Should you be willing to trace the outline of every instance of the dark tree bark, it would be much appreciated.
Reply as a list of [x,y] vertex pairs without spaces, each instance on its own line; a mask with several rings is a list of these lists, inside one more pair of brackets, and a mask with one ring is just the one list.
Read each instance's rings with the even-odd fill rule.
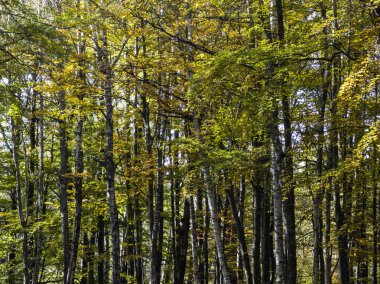
[[[60,191],[59,198],[61,218],[62,247],[63,249],[63,284],[67,283],[67,278],[70,261],[70,240],[69,233],[68,210],[68,199],[67,194],[68,186],[69,178],[68,180],[69,166],[68,162],[69,156],[69,152],[67,142],[66,121],[59,118],[59,132],[60,154]],[[59,105],[60,115],[63,116],[66,109],[66,103],[65,94],[62,90],[59,94]]]
[[[70,261],[67,274],[67,284],[74,284],[75,272],[76,268],[78,251],[81,231],[82,207],[83,194],[82,192],[83,182],[84,162],[83,143],[82,139],[83,135],[83,125],[84,117],[83,119],[82,109],[81,105],[78,105],[79,111],[77,118],[77,123],[75,135],[75,175],[74,179],[75,189],[75,211],[73,232],[70,256]],[[84,43],[81,41],[82,33],[79,36],[79,41],[77,49],[78,54],[81,55],[84,53],[85,49]],[[84,88],[86,78],[83,70],[79,68],[77,76]],[[78,98],[82,102],[85,94],[79,93]],[[83,62],[80,62],[79,66],[83,67]]]
[[16,191],[15,189],[17,203],[17,207],[18,217],[21,225],[22,231],[22,253],[23,275],[23,284],[29,284],[30,278],[29,270],[28,249],[28,237],[27,220],[23,212],[23,210],[21,184],[20,159],[19,155],[20,139],[20,125],[15,121],[19,118],[15,118],[11,117],[11,132],[13,148],[12,151],[13,161],[15,170],[16,186]]
[[97,229],[98,233],[97,240],[98,253],[101,258],[100,259],[97,264],[97,276],[98,284],[101,284],[106,283],[105,280],[105,272],[104,270],[105,266],[104,262],[105,246],[105,242],[104,244],[105,238],[105,230],[104,217],[101,215],[98,216],[97,225]]
[[265,180],[263,190],[262,211],[262,216],[261,223],[262,221],[261,238],[261,244],[262,252],[261,250],[262,268],[262,283],[271,283],[271,275],[275,269],[275,267],[273,264],[273,238],[272,233],[273,231],[271,218],[272,214],[271,209],[271,190],[270,185],[271,185],[269,169],[266,169]]
[[[135,272],[137,284],[142,284],[143,280],[142,254],[142,224],[140,204],[140,200],[141,196],[135,192],[134,197],[134,215],[136,235],[135,244]],[[139,149],[139,140],[142,134],[142,130],[138,124],[137,117],[135,117],[133,122],[134,126],[133,157],[136,164],[138,164],[139,156],[140,156]],[[139,105],[138,88],[135,86],[134,93],[134,107],[138,109]],[[139,38],[136,38],[135,43],[135,56],[138,57],[140,48],[139,43]],[[137,69],[138,68],[134,67],[135,76],[137,76]]]
[[[26,217],[28,220],[28,217],[34,215],[34,207],[35,185],[35,179],[34,177],[36,169],[36,158],[34,154],[36,147],[36,126],[37,122],[36,111],[36,107],[37,95],[39,94],[32,89],[31,88],[30,93],[31,116],[29,124],[29,134],[31,154],[30,160],[29,164],[30,178],[27,178],[27,189],[26,196],[27,194],[26,211]],[[31,77],[34,77],[33,81],[35,81],[36,77],[34,73]]]
[[[345,211],[341,203],[341,188],[338,181],[334,181],[334,207],[335,211],[336,227],[338,235],[338,253],[339,263],[338,263],[340,283],[349,283],[350,279],[350,272],[347,247],[347,236],[344,230],[344,217]],[[339,72],[341,67],[341,61],[339,57],[336,57],[332,64],[332,76],[331,99],[330,105],[331,121],[331,127],[333,133],[330,142],[332,145],[332,168],[336,169],[338,166],[339,155],[338,142],[337,125],[337,96],[340,85],[340,76]],[[332,24],[335,31],[339,31],[338,21],[337,4],[336,0],[332,0],[332,7],[334,20]],[[346,188],[342,184],[343,194],[344,196]],[[341,183],[347,183],[343,176]],[[342,153],[342,158],[343,160],[344,153]]]
[[[96,244],[96,241],[95,234],[91,233],[91,236],[89,242],[88,258],[89,262],[88,269],[88,284],[95,283],[96,283],[95,280],[96,279],[95,274],[95,254],[93,248]],[[99,280],[99,276],[98,274],[98,278]],[[105,277],[102,275],[101,275],[101,276]],[[97,282],[100,283],[102,282]]]
[[174,276],[174,283],[184,283],[184,279],[186,266],[186,262],[188,246],[188,237],[190,226],[190,204],[188,199],[185,200],[183,216],[181,220],[181,225],[178,225],[177,229],[178,241],[175,251],[177,255],[176,258],[176,270]]
[[235,224],[236,230],[238,237],[239,245],[241,252],[243,260],[244,271],[245,273],[246,283],[249,284],[253,283],[251,268],[250,264],[248,251],[247,244],[245,239],[244,228],[239,217],[239,213],[237,208],[232,186],[226,192],[228,197],[231,208],[233,219]]
[[203,251],[204,271],[204,278],[203,276],[204,282],[202,283],[208,283],[209,275],[209,244],[208,240],[210,223],[210,215],[207,196],[206,195],[204,199],[205,201],[205,212],[204,227],[204,231],[203,236],[204,234],[203,242],[203,246],[202,251]]
[[83,237],[82,244],[84,248],[83,250],[83,254],[81,272],[82,276],[80,280],[80,284],[87,284],[89,263],[90,262],[89,257],[89,243],[88,236],[87,232],[84,232]]
[[261,262],[260,256],[261,250],[262,232],[263,228],[262,224],[262,220],[264,216],[262,209],[264,190],[260,183],[260,177],[254,177],[254,180],[252,180],[253,194],[254,224],[253,222],[254,230],[254,238],[253,259],[253,263],[254,283],[259,284],[262,282],[261,273]]
[[373,146],[373,159],[372,182],[372,216],[373,238],[372,251],[373,255],[372,268],[372,284],[376,284],[378,283],[377,279],[378,271],[378,234],[379,234],[377,225],[378,215],[378,211],[377,196],[378,192],[377,179],[378,175],[377,162],[378,158],[377,157],[377,146],[375,143]]
[[[39,150],[39,158],[38,181],[37,206],[36,205],[37,217],[37,221],[42,221],[43,210],[44,194],[44,117],[42,113],[44,109],[44,99],[42,94],[39,94],[39,106],[40,116],[38,120],[38,124],[39,134],[38,138]],[[42,248],[43,244],[42,229],[41,225],[37,230],[36,238],[35,261],[32,283],[37,284],[39,280],[39,276],[41,260]]]
[[157,125],[158,140],[157,159],[157,171],[156,194],[155,210],[154,219],[153,234],[157,236],[157,260],[156,265],[157,279],[157,283],[160,283],[162,266],[162,262],[163,236],[163,219],[162,215],[164,207],[164,173],[163,164],[165,157],[162,144],[164,143],[167,123],[166,119],[162,121],[159,117],[159,121]]
[[199,284],[200,284],[202,279],[201,278],[199,272],[199,262],[198,245],[197,241],[198,237],[196,225],[197,224],[196,220],[196,216],[193,196],[191,196],[190,199],[190,217],[191,221],[192,249],[192,261],[193,265],[194,283]]
[[[176,148],[173,152],[173,147],[169,143],[170,166],[171,164],[170,173],[170,209],[171,214],[170,218],[171,228],[171,234],[172,240],[171,244],[173,264],[173,271],[174,279],[176,279],[179,272],[178,259],[179,261],[179,252],[177,248],[179,241],[180,236],[179,217],[179,188],[177,172],[178,168],[178,152]],[[169,142],[171,142],[171,136],[169,133]],[[178,130],[175,133],[175,139],[177,135]],[[179,281],[178,279],[174,281]]]
[[[293,159],[291,119],[289,104],[289,97],[284,96],[282,100],[283,118],[284,123],[285,151],[284,150],[285,158],[284,178],[285,182],[284,189],[284,199],[283,203],[284,207],[285,223],[286,228],[285,235],[287,247],[287,251],[286,255],[287,259],[287,280],[288,284],[296,284],[297,268],[296,243],[295,220],[295,197],[294,192],[293,169]],[[323,264],[323,257],[320,258]]]
[[104,31],[102,42],[102,47],[98,47],[98,53],[100,68],[100,70],[104,77],[102,84],[104,95],[106,111],[105,115],[106,133],[105,162],[105,170],[106,168],[105,178],[107,190],[108,204],[110,219],[112,242],[112,284],[120,284],[120,274],[121,270],[120,259],[120,243],[119,220],[116,201],[115,186],[115,168],[113,148],[114,144],[113,134],[114,134],[113,106],[112,87],[112,72],[109,60],[107,37]]
[[314,248],[313,255],[314,253],[313,266],[313,283],[318,283],[322,284],[325,283],[325,277],[323,251],[323,237],[322,206],[322,202],[324,191],[322,176],[323,172],[323,156],[324,134],[324,124],[325,110],[327,95],[327,90],[323,88],[319,101],[319,119],[317,127],[318,140],[316,169],[319,186],[314,196],[313,201],[313,228]]
[[[134,218],[134,207],[133,209],[134,202],[134,198],[131,185],[129,181],[130,176],[129,173],[131,169],[130,161],[131,157],[129,151],[126,156],[126,170],[128,177],[126,183],[127,196],[126,215],[126,224],[125,229],[126,233],[125,240],[126,238],[125,252],[125,256],[126,260],[124,262],[124,273],[129,277],[134,278],[135,274],[135,267],[134,254],[135,256],[134,248],[136,247],[135,240],[135,225],[136,220]],[[122,280],[126,283],[125,279]]]

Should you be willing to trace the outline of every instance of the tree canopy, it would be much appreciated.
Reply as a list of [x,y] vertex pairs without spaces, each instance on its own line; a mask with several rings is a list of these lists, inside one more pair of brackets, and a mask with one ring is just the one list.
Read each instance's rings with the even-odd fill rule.
[[109,0],[0,0],[0,212],[0,283],[120,284],[125,283],[273,283],[284,284],[379,283],[380,154],[379,92],[380,76],[380,2],[375,0],[316,1],[248,0],[125,1]]

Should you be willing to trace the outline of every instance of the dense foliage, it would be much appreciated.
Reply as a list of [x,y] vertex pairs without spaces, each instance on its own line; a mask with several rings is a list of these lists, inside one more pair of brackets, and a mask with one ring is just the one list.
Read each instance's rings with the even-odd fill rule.
[[378,283],[380,198],[379,112],[380,2],[375,0],[313,0],[309,1],[253,0],[122,1],[110,0],[0,0],[0,241],[0,283],[114,283],[343,283]]

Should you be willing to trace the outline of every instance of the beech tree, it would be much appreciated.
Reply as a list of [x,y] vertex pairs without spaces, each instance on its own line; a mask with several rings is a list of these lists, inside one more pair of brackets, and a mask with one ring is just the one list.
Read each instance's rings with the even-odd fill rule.
[[377,1],[255,1],[80,1],[33,1],[3,0],[0,6],[0,201],[0,282],[9,283],[215,283],[378,283],[379,247],[379,100],[379,10]]

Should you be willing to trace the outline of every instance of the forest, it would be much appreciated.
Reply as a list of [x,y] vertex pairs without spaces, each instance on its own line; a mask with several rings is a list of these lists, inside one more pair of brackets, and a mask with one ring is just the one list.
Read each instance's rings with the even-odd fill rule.
[[80,284],[175,283],[320,284],[380,284],[380,120],[380,0],[37,0],[0,0],[0,284],[43,284],[47,283]]

